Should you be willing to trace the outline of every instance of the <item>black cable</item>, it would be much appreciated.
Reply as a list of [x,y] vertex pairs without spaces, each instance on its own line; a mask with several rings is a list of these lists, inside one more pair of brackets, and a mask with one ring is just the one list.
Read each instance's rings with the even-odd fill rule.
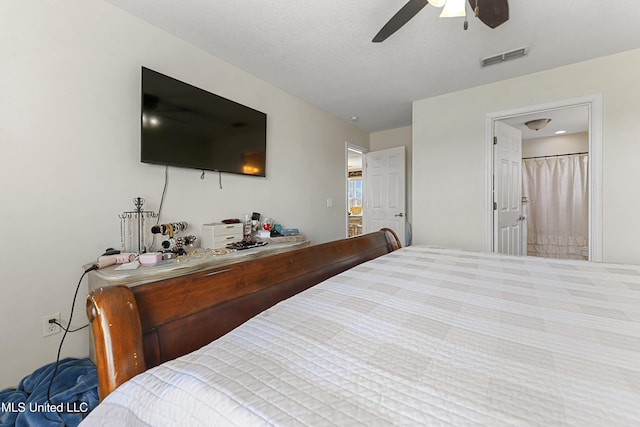
[[61,350],[65,339],[69,330],[72,321],[74,309],[79,289],[83,279],[88,272],[96,269],[98,265],[94,265],[88,269],[84,271],[79,280],[76,288],[72,302],[71,309],[68,322],[66,327],[63,335],[58,348],[56,360],[53,372],[48,386],[47,393],[47,402],[52,406],[54,406],[50,398],[51,388],[59,366]]
[[165,166],[165,180],[160,203],[158,211],[157,222],[156,224],[159,224],[163,205],[164,203],[166,192],[168,184],[168,166],[169,165]]
[[[166,165],[165,168],[165,177],[163,189],[159,206],[156,225],[160,223],[162,209],[164,204],[165,197],[168,185],[168,165]],[[156,240],[156,235],[154,234],[152,238],[151,246],[155,248]]]
[[69,332],[72,333],[73,333],[88,327],[91,325],[89,324],[87,324],[81,327],[71,330],[69,330],[64,326],[58,322],[54,319],[51,319],[49,322],[57,325],[64,330]]
[[[222,173],[219,169],[214,172],[218,172],[218,178],[219,188],[222,189],[223,189],[222,182]],[[205,179],[205,172],[203,169],[200,177],[201,179]]]

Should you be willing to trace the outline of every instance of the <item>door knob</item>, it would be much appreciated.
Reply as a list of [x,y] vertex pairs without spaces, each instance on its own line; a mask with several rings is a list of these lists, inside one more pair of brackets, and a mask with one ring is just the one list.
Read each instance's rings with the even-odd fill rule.
[[393,216],[398,217],[402,217],[405,215],[402,213],[398,213],[400,214],[396,214]]

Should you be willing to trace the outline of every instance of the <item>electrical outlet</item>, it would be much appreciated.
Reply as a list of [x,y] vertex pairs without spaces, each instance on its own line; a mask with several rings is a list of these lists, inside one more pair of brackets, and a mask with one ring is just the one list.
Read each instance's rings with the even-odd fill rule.
[[51,315],[46,315],[42,317],[42,333],[43,337],[60,333],[61,329],[58,325],[54,323],[48,322],[53,319],[60,323],[61,323],[61,317],[59,312]]

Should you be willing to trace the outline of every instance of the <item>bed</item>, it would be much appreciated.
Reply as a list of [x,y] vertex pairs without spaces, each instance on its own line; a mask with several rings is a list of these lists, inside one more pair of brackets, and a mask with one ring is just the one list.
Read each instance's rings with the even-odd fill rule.
[[[149,342],[144,298],[105,304],[97,294],[89,297],[88,309],[96,339],[101,402],[82,425],[232,425],[236,426],[359,425],[536,425],[607,426],[640,424],[640,266],[508,256],[423,246],[400,247],[394,235],[384,231],[275,256],[277,265],[286,258],[311,257],[316,267],[306,266],[298,287],[258,308],[252,316],[213,341],[176,357],[149,358],[142,343]],[[109,313],[111,304],[128,306],[123,322],[137,324],[130,346],[127,351],[105,352],[115,341],[99,343],[101,325],[108,329],[119,328]],[[111,368],[118,379],[102,386],[100,355],[123,359]],[[201,327],[180,325],[182,336],[195,334]],[[245,276],[254,266],[244,266],[230,276]],[[169,298],[177,298],[188,293],[183,289]],[[264,274],[266,287],[274,279]],[[166,316],[174,321],[181,316],[172,313]],[[212,278],[226,273],[212,272]],[[162,288],[162,282],[149,288]]]

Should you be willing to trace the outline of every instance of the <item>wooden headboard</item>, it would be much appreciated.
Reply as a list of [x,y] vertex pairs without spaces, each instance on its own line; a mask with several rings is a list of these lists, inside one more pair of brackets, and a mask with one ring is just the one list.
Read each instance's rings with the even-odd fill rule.
[[376,232],[352,238],[340,240],[157,281],[132,287],[120,286],[109,286],[93,290],[87,298],[87,314],[92,326],[99,385],[99,394],[101,400],[122,383],[149,368],[193,351],[225,334],[271,306],[354,266],[398,249],[401,245],[395,233],[388,228]]

